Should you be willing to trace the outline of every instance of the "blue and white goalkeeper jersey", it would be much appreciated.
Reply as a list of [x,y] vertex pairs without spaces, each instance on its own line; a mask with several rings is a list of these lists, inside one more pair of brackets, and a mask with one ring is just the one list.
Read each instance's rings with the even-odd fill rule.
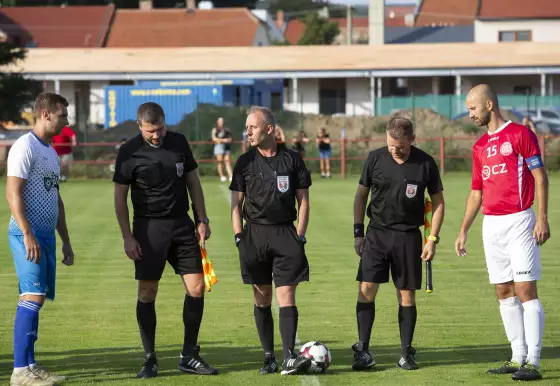
[[[58,219],[58,188],[60,173],[60,164],[58,156],[53,147],[43,142],[32,132],[22,136],[14,143],[9,152],[7,164],[7,175],[22,178],[27,180],[23,193],[23,198],[26,210],[26,215],[35,234],[48,236],[55,232]],[[9,234],[23,234],[12,215],[8,229]]]

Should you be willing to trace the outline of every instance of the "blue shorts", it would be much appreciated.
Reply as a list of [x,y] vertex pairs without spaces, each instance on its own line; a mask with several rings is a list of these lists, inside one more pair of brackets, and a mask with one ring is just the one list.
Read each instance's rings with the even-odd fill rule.
[[41,247],[41,257],[38,265],[26,259],[26,251],[23,235],[8,234],[8,239],[14,260],[15,267],[19,283],[19,295],[45,295],[47,299],[54,300],[55,294],[56,270],[56,235],[44,237],[35,235],[36,239]]
[[328,149],[330,150],[319,150],[319,153],[320,159],[326,159],[331,157],[332,153],[332,149]]
[[227,144],[215,144],[214,147],[214,156],[223,155],[231,153],[231,152],[226,145]]

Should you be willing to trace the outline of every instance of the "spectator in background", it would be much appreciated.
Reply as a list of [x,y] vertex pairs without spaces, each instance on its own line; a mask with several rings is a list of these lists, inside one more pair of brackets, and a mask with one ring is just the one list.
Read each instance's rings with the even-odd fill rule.
[[277,144],[285,144],[286,140],[285,139],[285,135],[283,129],[278,125],[276,125],[275,130],[275,137]]
[[68,175],[70,171],[70,165],[73,161],[73,155],[72,148],[77,145],[77,139],[75,131],[68,126],[64,126],[60,134],[56,135],[52,139],[52,143],[54,148],[60,159],[61,165],[60,181],[66,181]]
[[223,117],[219,117],[217,121],[216,127],[212,129],[212,141],[215,143],[214,148],[214,154],[217,160],[217,169],[221,182],[226,182],[227,180],[223,172],[223,163],[225,165],[230,182],[232,179],[232,170],[230,158],[231,151],[232,135],[228,128],[224,127],[224,121]]
[[301,130],[292,141],[294,145],[293,148],[294,150],[299,152],[302,159],[304,159],[305,151],[305,149],[304,144],[308,143],[310,141],[303,130]]
[[527,115],[523,118],[522,125],[523,125],[527,127],[536,134],[536,128],[534,124]]
[[321,178],[331,178],[330,167],[330,160],[332,153],[332,147],[331,147],[329,135],[324,128],[320,128],[315,142],[319,145],[318,146],[320,158],[320,162]]

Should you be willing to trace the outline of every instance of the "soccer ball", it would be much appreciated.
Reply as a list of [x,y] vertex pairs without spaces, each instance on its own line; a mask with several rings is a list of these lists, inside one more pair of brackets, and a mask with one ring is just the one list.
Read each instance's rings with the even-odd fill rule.
[[320,342],[316,341],[312,341],[306,343],[301,347],[299,352],[302,356],[306,358],[311,359],[311,365],[308,372],[315,373],[322,373],[326,372],[332,361],[331,353],[327,347]]

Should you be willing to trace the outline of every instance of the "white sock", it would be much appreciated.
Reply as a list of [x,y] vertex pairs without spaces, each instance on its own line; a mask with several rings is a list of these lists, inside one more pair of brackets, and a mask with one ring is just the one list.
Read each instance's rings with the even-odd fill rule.
[[32,363],[34,364],[29,364],[29,368],[32,369],[34,369],[36,367],[36,363]]
[[24,366],[26,367],[22,367],[14,368],[13,370],[13,374],[17,375],[22,373],[26,371],[28,368],[28,366]]
[[525,337],[528,349],[528,353],[527,362],[539,368],[540,366],[540,356],[542,345],[542,340],[544,329],[544,311],[541,303],[539,299],[534,299],[527,302],[523,303],[524,313]]
[[525,343],[524,318],[523,308],[517,297],[511,297],[506,299],[500,299],[500,311],[506,334],[508,340],[511,344],[512,352],[512,358],[511,360],[521,364],[525,361],[527,354],[527,347]]

